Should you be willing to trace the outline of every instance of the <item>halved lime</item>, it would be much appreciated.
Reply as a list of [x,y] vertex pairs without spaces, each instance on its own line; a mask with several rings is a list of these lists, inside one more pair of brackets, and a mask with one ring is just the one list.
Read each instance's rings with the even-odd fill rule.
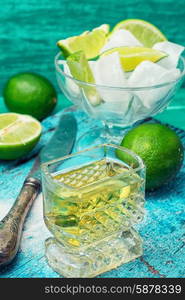
[[[69,67],[71,73],[74,78],[81,81],[89,83],[95,83],[94,77],[91,69],[83,51],[79,51],[67,57],[67,63]],[[95,106],[96,105],[100,104],[101,100],[99,95],[97,92],[96,88],[82,83],[78,83],[79,87],[81,87],[90,103]]]
[[42,128],[40,122],[28,115],[24,115],[13,113],[5,113],[0,115],[0,159],[10,160],[19,158],[25,155],[32,150],[38,141],[41,135]]
[[167,56],[167,54],[158,50],[152,49],[153,48],[139,47],[120,47],[118,48],[114,48],[106,51],[101,54],[101,56],[108,55],[114,52],[118,52],[120,56],[120,59],[123,70],[127,72],[132,71],[136,68],[136,66],[142,62],[147,60],[152,62],[156,62]]
[[150,23],[146,21],[138,19],[128,19],[118,23],[113,29],[112,33],[120,29],[126,29],[130,31],[145,47],[153,47],[154,44],[160,42],[167,40],[167,39],[164,35],[157,27]]
[[107,35],[109,31],[109,26],[108,24],[104,24],[99,27],[94,29],[91,31],[86,31],[80,35],[67,38],[68,39],[59,40],[57,43],[58,47],[62,50],[64,57],[67,57],[72,54],[76,52],[81,50],[84,51],[86,58],[89,59],[95,58],[99,53],[101,49],[104,45],[107,39]]

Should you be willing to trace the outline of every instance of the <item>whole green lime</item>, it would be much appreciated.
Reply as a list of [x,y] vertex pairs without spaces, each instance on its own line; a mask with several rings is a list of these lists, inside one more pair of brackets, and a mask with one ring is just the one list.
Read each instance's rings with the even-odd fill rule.
[[56,92],[53,86],[49,80],[42,76],[34,73],[20,73],[13,76],[9,79],[5,85],[3,94],[6,105],[10,111],[18,113],[31,115],[39,120],[41,120],[48,116],[51,112],[56,104],[57,98]]
[[[179,170],[183,162],[184,152],[182,144],[178,136],[173,130],[168,127],[161,124],[155,123],[150,123],[146,124],[143,124],[130,130],[124,137],[120,145],[131,150],[140,156],[143,160],[145,164],[146,168],[146,189],[154,189],[159,187],[166,183],[174,177]],[[118,150],[117,155],[120,159],[124,160],[124,153]]]

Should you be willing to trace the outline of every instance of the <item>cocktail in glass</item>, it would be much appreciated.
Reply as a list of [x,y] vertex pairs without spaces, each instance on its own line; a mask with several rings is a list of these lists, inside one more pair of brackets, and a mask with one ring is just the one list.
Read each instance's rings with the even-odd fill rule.
[[141,159],[136,155],[125,148],[109,144],[102,144],[42,165],[44,204],[44,219],[47,226],[53,236],[46,241],[46,255],[48,262],[54,270],[66,277],[92,277],[130,261],[142,255],[142,241],[138,232],[134,229],[134,225],[142,220],[144,215],[145,168]]

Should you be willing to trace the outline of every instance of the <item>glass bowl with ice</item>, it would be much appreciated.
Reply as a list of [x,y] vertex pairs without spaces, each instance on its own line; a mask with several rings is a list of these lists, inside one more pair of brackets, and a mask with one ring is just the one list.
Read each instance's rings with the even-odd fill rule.
[[82,148],[85,140],[94,144],[106,141],[119,143],[123,135],[123,131],[137,122],[146,119],[163,111],[168,105],[181,85],[185,74],[185,61],[183,57],[184,47],[167,40],[165,36],[153,25],[143,20],[133,20],[120,21],[111,32],[106,24],[77,36],[61,40],[57,43],[61,51],[55,58],[55,63],[57,79],[59,85],[66,97],[84,111],[91,117],[102,121],[103,126],[92,129],[90,134],[85,134],[81,139],[81,146]]

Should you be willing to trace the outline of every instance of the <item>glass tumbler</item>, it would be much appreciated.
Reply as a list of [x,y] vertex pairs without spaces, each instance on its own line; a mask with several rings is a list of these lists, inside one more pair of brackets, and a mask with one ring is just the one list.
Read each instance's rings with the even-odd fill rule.
[[134,229],[134,225],[143,219],[144,213],[145,168],[143,162],[136,154],[125,148],[110,144],[102,144],[49,162],[42,165],[42,180],[44,200],[44,219],[46,225],[53,236],[47,239],[45,243],[47,261],[54,270],[65,277],[71,277],[75,278],[82,277],[93,277],[104,272],[117,267],[122,264],[130,261],[142,255],[142,240],[138,232]]

